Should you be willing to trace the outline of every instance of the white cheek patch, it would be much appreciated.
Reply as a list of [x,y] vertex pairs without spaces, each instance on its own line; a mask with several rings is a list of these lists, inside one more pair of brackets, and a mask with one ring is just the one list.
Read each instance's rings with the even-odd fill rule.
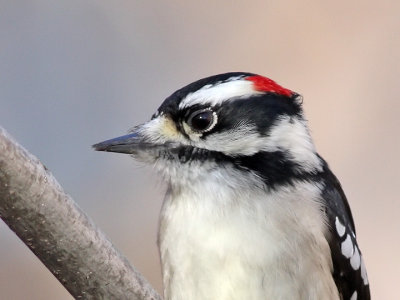
[[250,156],[262,151],[272,152],[279,151],[283,151],[288,154],[290,160],[296,163],[299,169],[309,172],[322,171],[322,163],[317,154],[315,148],[308,131],[305,121],[299,119],[295,117],[286,116],[275,122],[267,136],[262,136],[257,130],[256,125],[249,123],[240,123],[230,130],[210,135],[204,140],[196,140],[196,146],[210,150],[218,151],[231,156],[238,156],[243,155]]
[[215,133],[207,137],[206,140],[198,140],[196,144],[198,146],[210,150],[221,152],[228,155],[232,156],[236,156],[243,155],[249,156],[259,152],[262,147],[264,142],[261,136],[257,132],[255,126],[250,124],[241,123],[236,126],[233,129],[224,131],[220,133]]
[[242,97],[249,97],[247,96],[262,94],[263,92],[258,91],[254,90],[253,83],[250,81],[244,79],[238,80],[223,82],[216,85],[207,85],[196,91],[187,95],[179,104],[179,109],[184,109],[184,108],[198,104],[213,106],[220,104],[226,101],[234,98],[235,99]]

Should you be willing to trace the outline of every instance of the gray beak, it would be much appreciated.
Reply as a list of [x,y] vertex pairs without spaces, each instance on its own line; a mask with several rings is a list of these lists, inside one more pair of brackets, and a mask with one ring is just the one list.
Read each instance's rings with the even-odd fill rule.
[[148,144],[143,142],[143,137],[136,133],[133,133],[111,139],[95,144],[92,147],[97,151],[115,152],[129,154],[134,154],[139,150],[143,150]]

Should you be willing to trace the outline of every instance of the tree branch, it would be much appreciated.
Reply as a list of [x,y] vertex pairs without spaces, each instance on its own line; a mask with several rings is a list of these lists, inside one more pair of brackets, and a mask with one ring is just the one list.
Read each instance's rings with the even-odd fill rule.
[[113,246],[105,236],[79,208],[70,196],[66,194],[53,176],[39,160],[14,141],[6,131],[0,127],[0,216],[4,221],[48,268],[71,294],[76,299],[162,299],[148,283]]

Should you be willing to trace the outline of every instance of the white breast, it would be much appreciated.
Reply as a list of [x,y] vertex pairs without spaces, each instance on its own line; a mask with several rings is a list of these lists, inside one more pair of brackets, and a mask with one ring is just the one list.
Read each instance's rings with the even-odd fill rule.
[[338,292],[331,275],[332,264],[329,247],[324,234],[327,229],[321,213],[319,201],[320,189],[315,184],[300,182],[293,187],[282,188],[276,191],[266,192],[258,178],[249,178],[240,182],[233,179],[244,176],[232,176],[233,169],[224,174],[219,170],[208,172],[206,177],[199,177],[183,186],[171,186],[165,200],[160,221],[159,242],[163,270],[164,296],[166,300],[227,299],[309,299],[339,299]]

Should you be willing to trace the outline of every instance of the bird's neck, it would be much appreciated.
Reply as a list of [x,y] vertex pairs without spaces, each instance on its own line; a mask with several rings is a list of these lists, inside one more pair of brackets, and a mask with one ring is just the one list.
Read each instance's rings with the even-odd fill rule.
[[159,242],[163,271],[165,299],[322,299],[317,295],[331,295],[330,299],[338,299],[337,290],[331,276],[332,265],[329,247],[325,236],[327,229],[320,213],[319,196],[319,187],[306,182],[272,191],[266,191],[256,177],[236,183],[235,176],[226,177],[210,172],[203,178],[199,178],[189,186],[171,186],[166,196],[161,215],[159,234]]

